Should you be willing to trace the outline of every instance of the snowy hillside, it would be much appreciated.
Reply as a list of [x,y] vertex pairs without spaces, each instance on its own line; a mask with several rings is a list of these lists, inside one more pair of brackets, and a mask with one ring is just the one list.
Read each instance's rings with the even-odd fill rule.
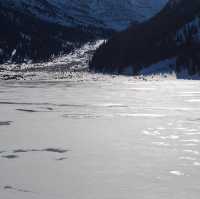
[[0,80],[22,80],[49,79],[60,79],[67,78],[76,72],[83,72],[88,71],[88,63],[93,53],[104,41],[105,40],[98,40],[94,42],[88,42],[79,48],[80,47],[76,47],[75,50],[70,53],[60,56],[54,57],[53,56],[51,60],[45,62],[45,61],[38,63],[31,63],[30,61],[26,63],[19,64],[15,63],[5,63],[0,65]]
[[125,28],[132,22],[138,21],[142,21],[154,15],[165,5],[168,0],[117,0],[119,1],[111,0],[72,0],[28,0],[0,0],[0,4],[1,3],[9,7],[17,8],[17,9],[27,13],[31,13],[40,18],[48,21],[58,23],[63,25],[72,26],[84,25],[85,26],[94,26],[104,28],[110,28],[119,30]]

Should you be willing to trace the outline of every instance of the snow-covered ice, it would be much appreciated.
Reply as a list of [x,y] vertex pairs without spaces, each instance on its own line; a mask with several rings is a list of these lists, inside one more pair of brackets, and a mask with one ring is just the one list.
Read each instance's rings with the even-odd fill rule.
[[142,81],[131,77],[115,77],[83,73],[63,80],[7,81],[0,81],[0,199],[64,199],[68,198],[73,199],[123,199],[137,198],[142,199],[167,199],[172,198],[191,199],[198,199],[200,194],[200,174],[199,170],[200,160],[200,102],[195,99],[200,99],[200,82],[183,80]]

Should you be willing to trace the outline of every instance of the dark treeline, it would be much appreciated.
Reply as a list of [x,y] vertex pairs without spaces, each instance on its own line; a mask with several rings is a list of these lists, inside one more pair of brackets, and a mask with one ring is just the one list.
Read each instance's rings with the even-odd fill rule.
[[[95,53],[90,63],[90,69],[97,72],[116,73],[123,73],[124,69],[129,66],[132,66],[134,74],[138,73],[142,67],[146,67],[152,64],[168,58],[177,57],[176,71],[180,71],[182,66],[189,69],[190,73],[195,73],[196,71],[200,71],[200,44],[194,40],[193,35],[197,31],[197,27],[185,25],[196,17],[198,17],[200,13],[200,0],[180,0],[175,3],[171,0],[160,13],[146,22],[129,27],[127,30],[115,34],[112,38],[102,45],[99,48]],[[185,27],[183,32],[184,40],[181,36],[177,37],[177,31],[183,27]]]

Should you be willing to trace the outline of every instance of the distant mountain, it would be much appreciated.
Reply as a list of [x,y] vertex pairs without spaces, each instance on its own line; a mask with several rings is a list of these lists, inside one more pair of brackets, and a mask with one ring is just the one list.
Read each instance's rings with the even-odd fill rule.
[[35,62],[48,60],[53,56],[70,52],[74,49],[89,41],[92,41],[101,38],[106,38],[111,35],[113,31],[120,30],[127,27],[131,23],[142,21],[151,16],[159,10],[167,0],[159,0],[159,4],[157,0],[92,0],[22,0],[0,0],[0,63],[7,62],[22,62],[30,60]]
[[140,24],[131,26],[126,30],[116,34],[109,40],[99,47],[90,63],[90,69],[98,72],[138,74],[143,69],[148,67],[153,64],[161,62],[164,60],[175,59],[174,65],[172,66],[176,72],[187,69],[190,74],[200,73],[200,0],[170,0],[166,6],[156,16],[145,22]]
[[88,26],[87,28],[81,27],[69,27],[41,19],[37,16],[31,13],[26,12],[22,12],[21,10],[7,4],[5,7],[6,0],[2,4],[1,0],[0,1],[0,63],[11,62],[16,62],[16,63],[33,61],[34,62],[46,61],[50,59],[55,56],[68,53],[86,43],[86,42],[93,41],[99,38],[106,37],[112,33],[112,31]]
[[72,27],[83,26],[94,26],[100,28],[113,29],[117,30],[126,28],[130,23],[138,21],[140,22],[152,16],[158,12],[165,4],[169,0],[104,0],[0,0],[3,5],[17,10],[26,13],[30,13],[34,15],[38,18],[42,19],[49,22],[54,22],[54,23]]

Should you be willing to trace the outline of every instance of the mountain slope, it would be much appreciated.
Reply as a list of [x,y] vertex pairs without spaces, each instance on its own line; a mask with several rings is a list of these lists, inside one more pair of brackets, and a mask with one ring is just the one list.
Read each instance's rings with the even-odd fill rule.
[[168,0],[162,0],[157,3],[157,0],[120,0],[116,1],[112,0],[48,0],[0,0],[0,27],[5,27],[0,29],[0,64],[7,61],[12,62],[23,62],[27,60],[31,60],[35,62],[47,60],[51,58],[52,56],[70,52],[74,49],[87,42],[106,37],[111,34],[114,30],[122,29],[128,26],[130,22],[143,20],[147,17],[151,16]]
[[65,26],[93,26],[103,28],[113,29],[117,29],[117,30],[126,28],[131,22],[142,21],[149,17],[153,16],[156,13],[163,7],[167,0],[117,0],[83,0],[43,0],[0,0],[5,6],[11,7],[22,11],[26,13],[31,13],[43,20],[51,22],[58,23]]
[[[178,66],[187,57],[189,57],[193,54],[197,63],[198,59],[199,43],[194,38],[199,31],[198,24],[196,26],[187,24],[192,21],[198,16],[200,15],[200,0],[194,0],[190,1],[186,0],[171,0],[160,13],[151,19],[141,24],[131,27],[125,31],[118,33],[96,51],[90,64],[90,69],[101,72],[122,73],[130,66],[133,74],[136,74],[143,68],[166,59],[177,57]],[[183,40],[182,36],[176,36],[183,29],[185,39]]]
[[32,15],[25,14],[11,8],[5,8],[0,3],[0,24],[2,28],[0,30],[0,64],[7,61],[14,62],[23,62],[26,60],[41,61],[48,60],[52,56],[64,53],[70,52],[75,48],[79,47],[86,42],[94,40],[98,37],[89,30],[83,30],[75,28],[66,27],[59,25],[43,21]]

